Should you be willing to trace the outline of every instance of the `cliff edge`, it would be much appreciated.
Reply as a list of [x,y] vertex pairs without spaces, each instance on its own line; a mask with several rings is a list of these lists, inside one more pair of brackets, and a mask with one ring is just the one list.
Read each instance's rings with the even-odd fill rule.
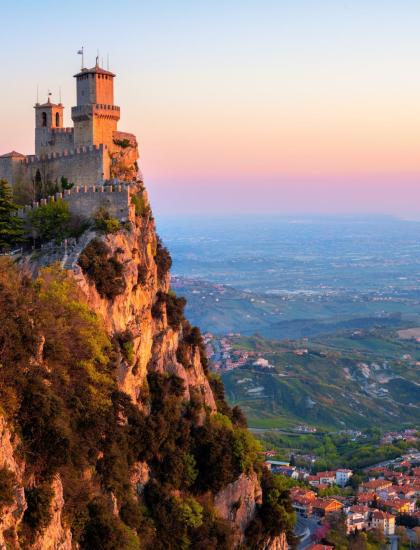
[[246,429],[246,421],[239,409],[227,407],[221,381],[209,372],[200,332],[184,318],[185,301],[170,290],[170,255],[157,236],[146,191],[141,181],[129,186],[129,218],[123,221],[106,218],[102,226],[91,227],[79,240],[70,257],[44,251],[22,257],[18,265],[3,259],[0,279],[1,366],[0,377],[0,548],[85,549],[102,547],[111,549],[252,548],[283,550],[287,548],[285,533],[292,530],[293,514],[287,495],[260,466],[258,445]]

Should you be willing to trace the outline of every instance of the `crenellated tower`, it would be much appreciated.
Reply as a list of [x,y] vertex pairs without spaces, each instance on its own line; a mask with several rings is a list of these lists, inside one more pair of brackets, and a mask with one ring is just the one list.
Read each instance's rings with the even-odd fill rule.
[[35,109],[35,155],[41,155],[53,152],[51,147],[53,140],[53,135],[55,130],[63,127],[63,113],[64,107],[61,103],[57,104],[51,103],[49,95],[48,97],[48,101],[43,104],[36,103],[34,107]]
[[35,155],[23,155],[14,151],[0,156],[0,178],[6,178],[13,186],[17,181],[22,185],[31,185],[38,172],[45,182],[59,185],[63,177],[76,185],[100,186],[109,181],[135,181],[138,177],[138,146],[135,134],[117,131],[117,125],[120,118],[120,108],[114,104],[114,82],[115,74],[100,67],[97,59],[95,66],[91,69],[83,68],[76,75],[77,105],[70,110],[75,127],[64,127],[63,122],[64,108],[61,101],[57,104],[52,102],[49,93],[47,103],[35,103]]
[[114,104],[114,82],[115,74],[99,67],[97,59],[96,66],[91,69],[83,69],[75,75],[77,86],[77,105],[72,108],[72,119],[74,123],[74,146],[79,147],[102,144],[107,145],[109,149],[113,149],[113,133],[117,131],[117,124],[120,117],[120,108]]

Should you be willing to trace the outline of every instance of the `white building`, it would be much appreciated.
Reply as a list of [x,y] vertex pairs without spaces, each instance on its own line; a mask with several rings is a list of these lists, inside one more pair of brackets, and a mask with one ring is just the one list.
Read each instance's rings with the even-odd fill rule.
[[385,536],[393,535],[395,532],[395,517],[389,513],[377,510],[372,513],[371,524],[371,529],[377,529],[384,533]]
[[352,470],[346,469],[338,469],[336,472],[336,478],[335,482],[338,486],[343,487],[346,485],[353,474]]

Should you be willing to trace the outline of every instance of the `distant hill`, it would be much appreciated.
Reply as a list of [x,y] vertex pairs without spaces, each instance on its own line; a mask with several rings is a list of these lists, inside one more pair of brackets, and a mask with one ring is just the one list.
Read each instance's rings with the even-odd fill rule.
[[241,290],[234,287],[191,278],[173,277],[171,285],[178,294],[187,298],[187,312],[190,320],[204,331],[209,331],[221,335],[230,332],[239,332],[246,335],[260,334],[265,337],[272,339],[312,337],[327,334],[346,329],[367,329],[377,327],[404,328],[420,324],[420,314],[418,304],[413,302],[418,298],[401,297],[397,300],[391,300],[386,296],[379,296],[375,293],[355,296],[353,292],[342,292],[328,295],[300,294],[287,293],[283,294],[267,294]]
[[258,337],[232,338],[234,349],[244,349],[257,351],[259,356],[268,360],[273,368],[266,368],[255,365],[256,356],[251,356],[246,365],[222,374],[229,402],[240,405],[249,418],[251,425],[268,428],[279,427],[289,427],[302,422],[315,426],[327,428],[365,428],[375,426],[389,428],[420,424],[420,345],[414,341],[402,341],[393,331],[370,330],[366,331],[346,331],[305,341],[289,342],[289,349],[302,348],[301,352],[285,351],[285,343]]

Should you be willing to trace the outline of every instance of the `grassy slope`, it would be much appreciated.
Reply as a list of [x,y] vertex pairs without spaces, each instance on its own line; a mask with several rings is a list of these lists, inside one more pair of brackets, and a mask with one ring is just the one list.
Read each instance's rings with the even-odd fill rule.
[[[265,340],[261,338],[242,338],[237,340],[235,347],[258,350],[274,365],[276,369],[261,369],[250,364],[240,369],[228,372],[223,375],[228,397],[232,403],[239,403],[250,420],[251,425],[261,427],[285,427],[301,422],[328,428],[364,428],[377,425],[391,427],[420,421],[420,388],[414,383],[419,376],[419,367],[412,363],[401,362],[401,355],[408,353],[416,360],[420,356],[419,346],[412,342],[404,342],[384,332],[374,331],[363,337],[353,338],[347,334],[335,335],[304,344],[309,350],[308,355],[298,356],[284,350],[284,343]],[[370,366],[370,378],[366,378],[358,365],[363,362]],[[373,395],[367,384],[375,384],[376,390],[385,389],[388,393]],[[381,377],[391,377],[391,381],[380,383]],[[372,363],[377,364],[379,368],[372,367]]]

